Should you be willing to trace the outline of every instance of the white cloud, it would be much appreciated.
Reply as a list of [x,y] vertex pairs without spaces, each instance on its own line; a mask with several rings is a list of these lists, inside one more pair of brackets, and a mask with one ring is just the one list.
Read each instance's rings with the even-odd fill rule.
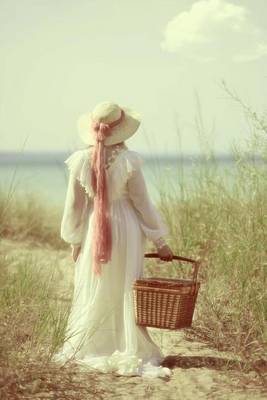
[[164,39],[161,44],[162,49],[169,52],[178,52],[186,58],[193,59],[204,62],[209,62],[216,59],[227,59],[237,62],[244,62],[254,60],[267,55],[267,32],[252,23],[249,10],[244,6],[234,4],[226,0],[199,0],[192,5],[189,11],[181,12],[168,23],[164,32]]

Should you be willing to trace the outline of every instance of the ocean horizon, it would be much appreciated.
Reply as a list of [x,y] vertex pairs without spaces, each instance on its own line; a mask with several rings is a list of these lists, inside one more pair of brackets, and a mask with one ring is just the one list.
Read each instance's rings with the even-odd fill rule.
[[[63,163],[68,156],[74,152],[72,151],[28,151],[24,152],[18,151],[0,151],[0,164],[5,164],[18,162],[23,163],[43,163],[48,164],[61,162]],[[186,153],[176,154],[148,153],[137,152],[143,157],[145,161],[152,162],[156,160],[160,160],[160,162],[177,162],[190,163],[196,161],[200,162],[202,161],[206,161],[211,158],[219,162],[234,162],[235,158],[232,154],[226,153],[217,153],[210,155],[204,155],[200,153],[191,153],[193,154]],[[259,158],[252,157],[248,157],[247,160],[259,160]]]
[[[73,152],[0,152],[0,192],[7,194],[13,192],[20,194],[37,194],[45,202],[56,206],[63,205],[65,197],[68,179],[68,170],[63,161]],[[216,173],[222,177],[226,177],[230,185],[233,180],[235,168],[235,160],[233,156],[224,154],[218,155],[208,158],[208,156],[187,154],[162,156],[163,155],[155,154],[146,155],[139,152],[143,159],[144,163],[142,169],[146,182],[148,190],[153,201],[157,202],[160,196],[159,188],[164,193],[178,192],[184,184],[193,186],[194,183],[196,166],[202,166],[211,171],[216,164]]]

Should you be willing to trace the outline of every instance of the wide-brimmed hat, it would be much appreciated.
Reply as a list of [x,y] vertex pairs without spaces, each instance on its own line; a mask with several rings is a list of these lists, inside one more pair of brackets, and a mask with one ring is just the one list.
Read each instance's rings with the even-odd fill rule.
[[112,128],[112,132],[104,141],[104,145],[112,145],[124,141],[129,138],[135,133],[139,126],[141,121],[141,117],[140,114],[127,107],[121,107],[116,103],[108,101],[97,104],[92,112],[88,112],[81,115],[78,120],[78,129],[81,139],[88,145],[93,145],[96,143],[96,139],[93,124],[98,123],[112,124],[116,121],[121,120],[117,125]]

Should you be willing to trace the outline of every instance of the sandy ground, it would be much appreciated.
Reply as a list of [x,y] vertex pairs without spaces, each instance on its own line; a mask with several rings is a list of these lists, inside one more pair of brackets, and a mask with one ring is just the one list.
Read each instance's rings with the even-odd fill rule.
[[[205,344],[186,338],[186,330],[173,331],[148,328],[151,335],[155,341],[161,348],[165,356],[164,365],[173,369],[173,376],[165,379],[159,378],[124,377],[111,374],[96,373],[98,395],[86,395],[86,386],[90,385],[90,373],[81,373],[79,380],[84,383],[84,399],[129,399],[138,399],[142,398],[153,399],[216,399],[239,400],[248,399],[255,400],[267,398],[267,394],[258,383],[257,374],[253,371],[246,373],[240,371],[238,361],[232,354],[219,352]],[[44,267],[54,265],[56,270],[55,279],[57,279],[63,301],[70,299],[70,289],[72,285],[72,280],[74,267],[70,255],[63,250],[58,251],[40,247],[34,247],[29,243],[17,243],[3,239],[0,245],[0,253],[5,255],[11,260],[11,268],[15,268],[16,262],[19,258],[31,256],[36,258]],[[30,398],[44,398],[40,393]]]

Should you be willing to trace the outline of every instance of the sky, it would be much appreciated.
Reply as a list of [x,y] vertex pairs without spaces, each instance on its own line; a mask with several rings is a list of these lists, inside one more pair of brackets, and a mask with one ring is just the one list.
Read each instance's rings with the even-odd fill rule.
[[[143,118],[138,132],[126,142],[131,149],[145,153],[174,154],[180,153],[189,154],[199,153],[209,144],[216,153],[229,153],[232,145],[247,140],[249,130],[241,108],[228,97],[221,84],[222,79],[249,105],[258,112],[266,111],[267,65],[267,0],[74,0],[0,0],[0,151],[69,151],[84,147],[77,130],[77,121],[80,115],[93,109],[99,102],[110,100],[139,112]],[[202,114],[205,134],[201,139],[197,128],[200,108]]]

